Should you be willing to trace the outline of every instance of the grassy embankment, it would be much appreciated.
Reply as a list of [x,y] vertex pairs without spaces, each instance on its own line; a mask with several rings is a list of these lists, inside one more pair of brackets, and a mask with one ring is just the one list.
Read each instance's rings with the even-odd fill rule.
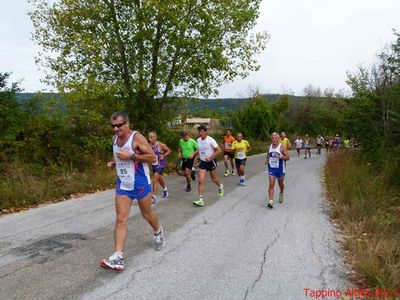
[[[91,193],[113,187],[115,180],[115,172],[107,170],[105,161],[98,161],[96,162],[88,162],[88,166],[82,171],[80,171],[66,167],[55,166],[46,169],[33,165],[18,163],[17,162],[8,164],[2,172],[0,183],[0,215],[25,209],[29,207],[34,207],[40,204],[62,201],[66,199],[80,196],[86,193]],[[174,150],[168,161],[168,165],[166,173],[170,174],[175,172],[175,163],[177,159],[176,145],[170,145]],[[254,154],[264,152],[266,143],[258,141],[250,141],[249,141],[252,146],[252,150],[250,154]],[[215,133],[215,137],[218,142],[221,140],[222,135]],[[219,155],[218,159],[222,160],[222,155]]]
[[391,175],[393,171],[389,165],[386,169],[376,168],[365,160],[359,152],[350,152],[343,155],[331,155],[328,160],[325,173],[328,196],[333,205],[332,217],[340,224],[346,237],[345,248],[348,254],[347,258],[356,273],[353,279],[359,287],[376,288],[385,288],[392,289],[400,287],[400,188],[390,183]]
[[38,170],[32,165],[15,162],[8,165],[0,184],[0,214],[23,210],[29,207],[34,207],[40,204],[62,201],[68,198],[76,197],[84,193],[91,193],[111,187],[115,179],[114,173],[107,170],[105,163],[99,162],[85,169],[84,171],[72,170],[68,168],[56,167]]

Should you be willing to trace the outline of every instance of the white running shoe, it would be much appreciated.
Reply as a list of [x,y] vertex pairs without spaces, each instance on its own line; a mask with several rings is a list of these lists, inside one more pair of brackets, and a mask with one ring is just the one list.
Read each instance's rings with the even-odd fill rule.
[[104,268],[113,270],[120,271],[124,270],[124,261],[123,257],[115,256],[114,255],[109,258],[100,260],[100,266]]
[[160,251],[163,247],[165,243],[165,241],[163,227],[160,226],[161,232],[158,234],[154,234],[154,239],[155,249],[156,251]]

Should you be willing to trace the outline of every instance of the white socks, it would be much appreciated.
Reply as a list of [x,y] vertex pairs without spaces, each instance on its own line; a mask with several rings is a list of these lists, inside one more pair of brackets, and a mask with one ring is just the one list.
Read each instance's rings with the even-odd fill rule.
[[115,259],[120,258],[118,259],[123,259],[123,252],[114,252],[114,254],[109,258],[111,259]]
[[154,231],[154,235],[157,235],[161,234],[162,230],[160,225],[160,228],[156,231]]

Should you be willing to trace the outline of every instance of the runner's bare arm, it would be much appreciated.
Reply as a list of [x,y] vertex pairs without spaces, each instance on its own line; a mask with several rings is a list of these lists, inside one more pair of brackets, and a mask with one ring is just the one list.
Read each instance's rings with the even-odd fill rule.
[[[115,160],[113,159],[108,162],[107,163],[107,168],[111,170],[111,169],[115,168],[116,164],[115,165]],[[112,139],[112,143],[113,143],[116,137],[115,134]]]
[[145,137],[141,134],[137,133],[134,139],[133,143],[133,147],[134,149],[139,151],[139,153],[136,152],[134,158],[135,161],[150,163],[152,163],[156,162],[156,156]]
[[177,153],[178,157],[181,157],[182,155],[182,149],[179,145]]
[[192,159],[196,158],[198,155],[198,150],[199,152],[198,147],[194,152],[190,154],[189,158]]
[[114,160],[111,161],[110,160],[107,164],[108,169],[113,170],[111,169],[115,168],[116,165]]
[[163,152],[162,158],[161,156],[160,159],[164,159],[165,157],[170,155],[172,152],[172,150],[165,144],[162,143],[161,142],[160,147]]
[[286,147],[282,145],[281,151],[283,156],[282,159],[286,161],[290,160],[289,154]]
[[266,152],[266,156],[265,163],[267,166],[269,162],[269,146],[267,146]]
[[216,156],[222,152],[221,147],[217,146],[218,147],[214,148],[214,152],[211,158],[212,159],[216,158]]
[[247,143],[247,147],[248,145],[247,149],[247,153],[251,151],[251,147],[249,143]]

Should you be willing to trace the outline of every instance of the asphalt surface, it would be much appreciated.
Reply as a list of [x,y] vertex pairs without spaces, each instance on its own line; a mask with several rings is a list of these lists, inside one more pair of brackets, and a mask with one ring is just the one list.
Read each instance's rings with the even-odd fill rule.
[[0,299],[231,299],[313,299],[306,296],[304,289],[323,290],[343,290],[351,286],[345,275],[348,270],[343,262],[343,254],[337,242],[340,237],[329,219],[329,207],[324,198],[322,172],[325,156],[314,156],[306,160],[291,152],[292,157],[287,166],[285,201],[281,205],[276,201],[274,210],[267,209],[265,203],[267,196],[267,176],[264,163],[265,154],[248,158],[247,169],[247,185],[243,187],[237,185],[238,177],[223,177],[224,168],[221,163],[218,170],[225,187],[225,196],[219,199],[216,188],[207,178],[204,208],[194,207],[192,203],[196,196],[197,186],[193,184],[193,191],[186,194],[184,178],[173,175],[165,177],[171,194],[170,198],[159,202],[155,208],[166,235],[166,245],[160,253],[153,250],[152,230],[141,217],[137,205],[132,207],[125,253],[126,270],[119,273],[99,268],[99,260],[113,253],[114,194],[111,190],[6,216],[0,218]]

